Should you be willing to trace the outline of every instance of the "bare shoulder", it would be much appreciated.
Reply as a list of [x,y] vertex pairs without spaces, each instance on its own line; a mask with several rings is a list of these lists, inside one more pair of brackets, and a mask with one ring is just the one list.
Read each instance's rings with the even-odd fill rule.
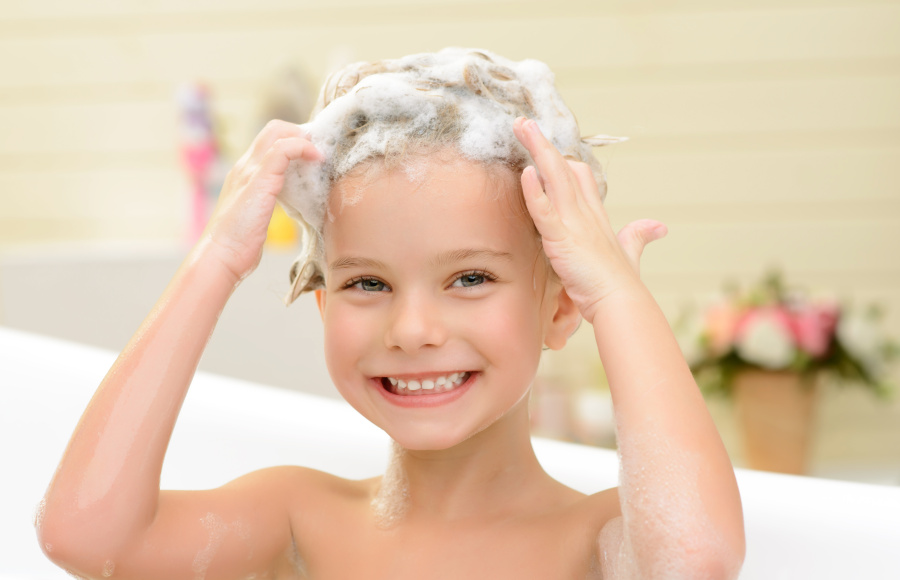
[[[621,509],[619,503],[618,488],[615,487],[591,494],[586,494],[568,487],[554,480],[551,488],[546,488],[542,496],[545,504],[538,511],[550,516],[578,537],[587,538],[596,538],[602,528],[611,520],[621,515]],[[561,529],[556,532],[561,534]]]
[[372,494],[380,478],[364,480],[348,480],[323,471],[297,466],[278,466],[263,469],[250,473],[226,485],[245,498],[254,498],[257,509],[265,510],[275,508],[280,515],[279,527],[283,526],[287,534],[284,538],[287,542],[276,558],[279,563],[276,567],[285,578],[304,577],[305,563],[310,556],[331,549],[331,545],[346,535],[348,530],[358,529],[365,523]]
[[610,488],[591,494],[585,494],[554,480],[555,488],[553,492],[554,504],[561,508],[570,509],[588,520],[595,521],[601,524],[621,514],[618,491],[617,487]]
[[617,486],[602,491],[587,495],[577,491],[566,488],[568,491],[560,496],[559,512],[565,515],[569,528],[579,536],[588,539],[592,545],[596,546],[596,541],[606,524],[622,515]]
[[306,542],[315,533],[323,531],[323,527],[331,527],[338,522],[363,516],[372,498],[380,477],[362,480],[350,480],[325,472],[309,468],[296,466],[280,466],[264,469],[250,474],[245,477],[258,478],[261,482],[257,490],[273,493],[280,497],[285,507],[295,541],[300,545]]
[[345,502],[354,503],[369,497],[370,491],[378,478],[363,480],[349,480],[321,471],[310,468],[297,466],[278,466],[258,470],[236,479],[225,486],[227,488],[253,488],[253,493],[266,493],[270,499],[282,504],[293,520],[297,509],[304,511],[314,510],[322,506],[331,506]]

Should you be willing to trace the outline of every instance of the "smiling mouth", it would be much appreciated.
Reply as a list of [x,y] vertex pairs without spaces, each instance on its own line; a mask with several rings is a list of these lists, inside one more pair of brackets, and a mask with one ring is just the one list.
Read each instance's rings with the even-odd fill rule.
[[473,373],[469,372],[457,372],[447,375],[438,375],[430,377],[422,377],[415,379],[404,379],[392,377],[382,377],[381,382],[384,389],[394,394],[404,396],[418,396],[442,393],[453,391],[467,382]]

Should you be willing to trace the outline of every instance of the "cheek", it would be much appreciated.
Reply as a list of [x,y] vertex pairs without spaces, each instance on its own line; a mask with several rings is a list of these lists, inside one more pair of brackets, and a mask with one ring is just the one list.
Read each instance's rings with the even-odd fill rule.
[[539,306],[531,296],[504,296],[502,303],[483,309],[472,328],[472,332],[479,335],[483,344],[489,344],[497,356],[505,360],[516,361],[524,368],[536,368],[543,343],[543,334]]
[[357,310],[329,304],[325,311],[323,323],[324,329],[324,342],[326,362],[331,375],[335,377],[343,372],[350,370],[354,359],[363,353],[372,341],[375,333],[371,322]]

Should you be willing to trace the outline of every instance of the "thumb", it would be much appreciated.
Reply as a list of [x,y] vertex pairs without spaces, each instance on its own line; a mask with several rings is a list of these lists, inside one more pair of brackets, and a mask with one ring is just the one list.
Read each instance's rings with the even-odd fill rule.
[[629,223],[618,232],[617,238],[625,254],[628,261],[635,273],[640,274],[640,257],[645,246],[651,242],[664,237],[668,232],[667,227],[659,221],[648,219],[643,219]]

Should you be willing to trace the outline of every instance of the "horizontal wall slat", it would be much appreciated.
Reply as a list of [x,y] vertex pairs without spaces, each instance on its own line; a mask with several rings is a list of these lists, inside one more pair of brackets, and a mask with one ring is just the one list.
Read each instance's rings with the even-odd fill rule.
[[[811,80],[792,82],[697,84],[648,88],[572,89],[563,96],[577,116],[585,133],[601,132],[628,135],[637,140],[644,137],[678,135],[779,131],[854,130],[881,127],[900,128],[900,79],[892,78],[837,80]],[[71,150],[126,150],[136,147],[169,147],[177,137],[177,110],[173,95],[171,100],[119,103],[0,106],[0,152],[56,150],[62,141]],[[226,117],[230,111],[245,113],[255,108],[256,100],[224,99],[216,103],[217,111]],[[234,138],[247,141],[250,136],[239,133]]]
[[[489,47],[511,58],[540,58],[555,67],[568,68],[658,64],[781,61],[828,59],[900,57],[900,37],[896,33],[900,5],[871,5],[852,8],[683,14],[651,13],[633,16],[561,15],[554,4],[552,16],[502,8],[493,20],[450,7],[445,17],[437,17],[432,9],[423,6],[417,22],[406,7],[394,13],[376,10],[384,20],[356,11],[327,10],[335,21],[316,22],[309,14],[274,12],[255,24],[250,14],[235,14],[228,31],[207,27],[183,31],[184,18],[125,18],[120,21],[104,21],[78,35],[78,22],[64,23],[51,36],[15,37],[24,30],[22,23],[0,23],[0,54],[30,54],[29,59],[3,59],[0,63],[0,85],[40,84],[52,78],[54,82],[174,81],[205,75],[215,78],[253,78],[277,60],[299,61],[319,78],[327,71],[327,55],[350,38],[361,54],[353,58],[388,58],[448,46],[484,46],[497,36],[498,19],[518,32]],[[536,54],[534,39],[546,36],[547,26],[567,30],[566,37],[581,39],[591,50],[572,50],[571,43],[543,43]],[[167,33],[165,23],[170,21],[176,29]],[[200,16],[197,23],[209,22],[209,18]]]
[[178,170],[122,171],[104,171],[9,173],[0,173],[0,215],[7,219],[79,219],[87,217],[99,219],[106,215],[119,219],[129,216],[159,216],[180,220],[187,214],[190,188],[186,175]]
[[674,227],[683,224],[725,224],[729,225],[788,224],[800,222],[817,223],[833,223],[837,221],[880,222],[886,219],[900,220],[900,199],[871,202],[855,202],[851,201],[822,203],[798,202],[741,203],[725,202],[713,205],[700,203],[676,205],[620,206],[606,205],[614,226],[645,218],[654,218]]
[[[693,63],[635,66],[601,66],[585,68],[554,67],[557,86],[563,94],[579,88],[600,89],[619,86],[634,87],[674,84],[781,81],[785,80],[826,79],[848,82],[852,79],[878,77],[896,77],[900,68],[900,57],[887,58],[855,58],[727,63]],[[173,91],[173,82],[161,79],[156,81],[60,82],[48,79],[40,84],[18,85],[0,85],[0,106],[46,103],[72,104],[85,103],[112,103],[163,100],[170,98]],[[217,78],[203,74],[203,81],[219,94],[238,99],[253,99],[258,97],[261,85],[270,81],[275,67],[275,61],[269,65],[257,68],[252,77],[238,78]],[[318,90],[318,79],[307,78],[313,91]]]
[[642,206],[710,204],[714,206],[731,203],[743,205],[789,203],[807,203],[809,211],[815,212],[821,203],[853,203],[865,201],[900,201],[900,147],[878,149],[852,148],[818,151],[814,150],[742,152],[723,151],[705,153],[679,150],[676,144],[666,154],[626,155],[628,149],[639,146],[641,138],[617,146],[617,151],[598,150],[598,156],[605,167],[609,184],[608,203],[612,205]]
[[[215,15],[223,12],[241,14],[248,10],[247,0],[156,0],[150,3],[143,0],[80,0],[76,3],[66,0],[43,0],[39,2],[7,2],[8,6],[4,6],[4,18],[9,19],[52,19],[64,17],[94,17],[111,15],[205,13]],[[626,3],[598,3],[593,0],[565,0],[554,4],[556,10],[567,9],[590,13],[672,12],[745,11],[747,3],[740,0],[681,0],[677,3],[661,0],[631,0]],[[448,6],[460,11],[495,6],[506,9],[513,8],[529,12],[545,7],[547,3],[534,0],[484,0],[476,3],[471,0],[331,0],[328,5],[338,10],[374,6],[391,9],[425,5],[431,8]],[[815,9],[864,5],[862,0],[793,0],[789,3],[779,0],[755,0],[755,9],[794,9],[798,8]],[[320,0],[257,0],[252,3],[253,10],[282,11],[300,8],[309,9],[321,7]],[[882,4],[885,2],[872,1],[868,4]]]
[[175,220],[168,216],[161,218],[157,217],[145,218],[138,216],[131,216],[126,221],[108,215],[100,219],[9,220],[0,215],[0,246],[14,247],[18,245],[37,244],[45,244],[54,242],[69,243],[75,241],[92,241],[107,242],[111,240],[123,241],[124,240],[169,242],[182,239],[186,230],[185,222]]
[[834,272],[851,271],[858,269],[900,271],[900,263],[892,249],[900,248],[900,219],[895,217],[878,222],[870,221],[800,222],[788,224],[761,223],[711,224],[687,224],[671,225],[666,239],[648,252],[643,261],[648,267],[660,272],[695,271],[731,271],[739,264],[742,271],[763,271],[771,265],[777,264],[789,271],[795,268]]
[[16,173],[23,171],[79,171],[87,167],[93,169],[133,169],[142,170],[150,168],[166,171],[178,163],[178,154],[172,147],[150,150],[143,147],[137,147],[129,151],[75,151],[62,149],[65,143],[58,143],[58,149],[39,152],[24,152],[18,151],[0,152],[0,172]]
[[5,128],[0,134],[0,153],[58,151],[124,151],[149,148],[174,149],[178,142],[177,123],[177,110],[174,102],[162,102],[91,105],[69,105],[53,107],[25,106],[0,108],[0,127]]
[[900,74],[893,77],[880,78],[753,82],[676,84],[654,87],[624,87],[572,90],[563,95],[570,108],[575,111],[583,131],[624,135],[636,138],[646,134],[741,132],[836,130],[875,127],[900,127]]

